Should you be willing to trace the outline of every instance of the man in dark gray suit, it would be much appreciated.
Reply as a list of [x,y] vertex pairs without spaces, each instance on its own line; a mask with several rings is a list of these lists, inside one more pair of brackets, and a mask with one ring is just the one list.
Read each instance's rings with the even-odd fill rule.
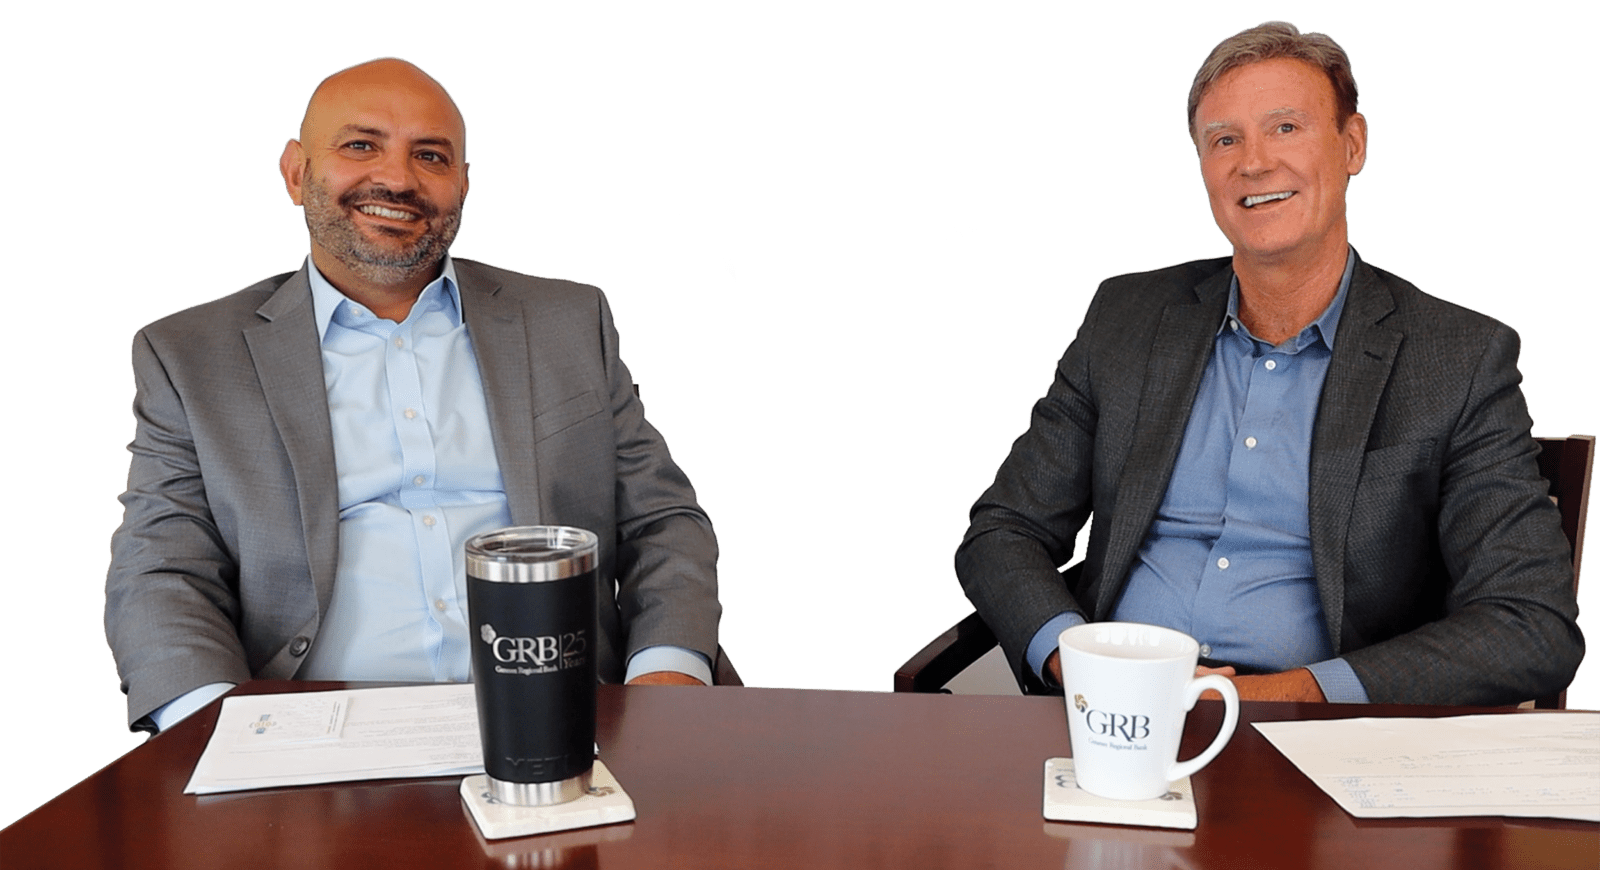
[[520,275],[448,256],[468,187],[464,123],[440,84],[405,61],[379,60],[340,72],[319,85],[279,164],[292,200],[304,207],[312,253],[302,268],[150,325],[134,339],[136,433],[123,522],[113,538],[105,623],[135,728],[165,727],[236,683],[256,678],[462,680],[470,676],[461,544],[472,534],[512,524],[578,525],[600,536],[598,673],[605,681],[708,684],[717,655],[716,542],[708,519],[634,393],[604,296],[593,287]]
[[[1424,294],[1404,280],[1363,263],[1348,242],[1344,192],[1366,159],[1366,132],[1347,58],[1333,40],[1273,22],[1224,40],[1201,67],[1189,96],[1190,127],[1216,222],[1233,246],[1233,257],[1110,279],[1102,285],[1030,424],[977,504],[955,562],[961,582],[1025,685],[1061,686],[1056,636],[1071,624],[1110,619],[1168,625],[1196,636],[1206,669],[1232,676],[1243,699],[1508,704],[1559,690],[1569,683],[1583,654],[1568,546],[1540,475],[1516,363],[1517,336],[1502,324]],[[1082,568],[1057,573],[1072,555],[1075,534],[1094,517]]]

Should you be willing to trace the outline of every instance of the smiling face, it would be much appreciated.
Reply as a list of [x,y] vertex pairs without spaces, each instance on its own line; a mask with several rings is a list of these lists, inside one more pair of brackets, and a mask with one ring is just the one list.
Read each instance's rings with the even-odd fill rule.
[[443,88],[412,65],[393,59],[358,66],[327,79],[312,97],[298,141],[290,140],[279,163],[293,202],[304,206],[315,265],[331,281],[345,291],[367,286],[418,289],[434,276],[459,227],[461,208],[468,188],[464,125],[459,113]]
[[1302,266],[1336,258],[1341,265],[1346,255],[1347,235],[1345,195],[1349,177],[1359,172],[1365,160],[1366,124],[1361,114],[1354,114],[1339,128],[1332,85],[1320,68],[1300,60],[1281,58],[1241,66],[1223,75],[1205,92],[1196,109],[1195,126],[1202,173],[1216,223],[1234,247],[1235,265]]

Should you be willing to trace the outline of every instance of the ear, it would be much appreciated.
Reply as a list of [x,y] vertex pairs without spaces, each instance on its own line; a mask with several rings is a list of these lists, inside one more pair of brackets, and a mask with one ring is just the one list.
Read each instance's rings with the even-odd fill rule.
[[461,198],[463,204],[470,186],[469,175],[470,164],[463,163],[462,168],[462,191]]
[[302,194],[305,168],[304,152],[300,142],[291,138],[286,144],[280,159],[280,172],[284,179],[287,190],[294,205],[303,205],[303,198]]
[[1355,113],[1347,121],[1342,136],[1345,141],[1347,153],[1347,173],[1351,176],[1359,174],[1365,163],[1368,130],[1365,118],[1359,113]]

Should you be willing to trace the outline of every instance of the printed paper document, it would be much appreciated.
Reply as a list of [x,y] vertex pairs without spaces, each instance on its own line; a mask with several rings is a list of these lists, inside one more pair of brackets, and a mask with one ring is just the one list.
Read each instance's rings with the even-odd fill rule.
[[225,698],[216,727],[184,792],[202,794],[261,788],[355,780],[476,774],[484,772],[473,685],[469,684],[432,685],[319,692],[231,696]]
[[1307,776],[1352,815],[1360,818],[1478,816],[1540,817],[1600,821],[1600,713],[1554,713],[1479,715],[1440,718],[1369,718],[1255,723],[1255,727]]

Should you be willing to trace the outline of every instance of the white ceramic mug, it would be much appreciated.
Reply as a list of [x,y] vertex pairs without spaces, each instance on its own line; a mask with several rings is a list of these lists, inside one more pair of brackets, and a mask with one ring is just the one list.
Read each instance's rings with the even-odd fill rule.
[[[1185,634],[1168,628],[1135,623],[1102,622],[1084,624],[1063,631],[1058,638],[1074,768],[1080,788],[1102,797],[1124,800],[1146,800],[1165,795],[1173,782],[1198,772],[1220,752],[1236,728],[1239,697],[1231,681],[1221,675],[1194,676],[1199,654],[1197,641]],[[1222,728],[1208,748],[1190,761],[1177,762],[1177,754],[1187,713],[1207,688],[1222,694],[1226,707]]]

